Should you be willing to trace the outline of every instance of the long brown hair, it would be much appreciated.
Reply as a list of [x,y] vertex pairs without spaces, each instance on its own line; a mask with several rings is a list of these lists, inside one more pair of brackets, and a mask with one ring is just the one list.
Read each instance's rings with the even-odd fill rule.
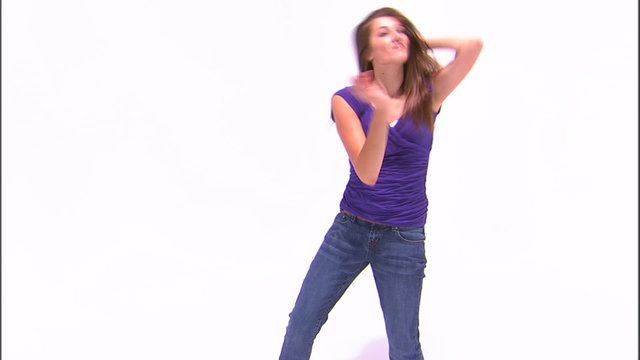
[[368,60],[370,29],[370,22],[376,18],[389,16],[398,20],[403,26],[409,39],[409,53],[408,58],[404,65],[404,79],[400,90],[402,95],[407,97],[404,114],[410,115],[416,125],[427,125],[432,132],[434,127],[434,119],[432,107],[432,95],[429,84],[433,75],[441,69],[440,65],[427,51],[431,49],[411,21],[397,10],[389,7],[385,7],[374,11],[359,24],[355,31],[355,39],[360,72],[373,70],[373,63]]

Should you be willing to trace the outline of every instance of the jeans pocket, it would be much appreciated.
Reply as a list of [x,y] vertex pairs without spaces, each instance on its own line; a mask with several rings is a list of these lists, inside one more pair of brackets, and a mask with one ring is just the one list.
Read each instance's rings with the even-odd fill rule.
[[405,242],[414,243],[424,243],[426,238],[424,230],[424,227],[400,227],[395,230],[397,237]]

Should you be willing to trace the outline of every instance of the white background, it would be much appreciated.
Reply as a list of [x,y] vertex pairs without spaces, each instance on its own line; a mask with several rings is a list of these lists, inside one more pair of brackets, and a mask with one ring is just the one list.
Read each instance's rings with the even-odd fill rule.
[[[638,214],[637,3],[631,0],[585,1],[434,0],[430,1],[238,1],[223,3],[201,0],[170,1],[134,0],[86,1],[5,0],[2,6],[2,357],[7,360],[46,359],[277,359],[290,310],[309,264],[336,212],[347,178],[348,160],[329,117],[330,96],[357,73],[351,31],[370,11],[389,4],[408,15],[426,37],[465,36],[482,38],[486,46],[470,75],[446,101],[438,119],[428,178],[427,265],[421,314],[421,339],[428,359],[539,359],[624,360],[637,358],[637,218]],[[366,270],[338,303],[315,343],[313,360],[386,360],[384,326],[370,270]],[[450,53],[438,52],[443,64]]]

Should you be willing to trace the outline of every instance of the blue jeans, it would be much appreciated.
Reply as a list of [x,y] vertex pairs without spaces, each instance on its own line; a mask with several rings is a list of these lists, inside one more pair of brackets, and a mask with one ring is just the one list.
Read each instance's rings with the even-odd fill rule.
[[330,311],[356,277],[367,265],[371,265],[384,317],[389,347],[390,360],[423,360],[419,337],[419,309],[422,286],[426,264],[424,227],[410,227],[375,224],[341,211],[336,217],[313,261],[305,278],[289,320],[279,360],[302,360],[310,358],[313,342],[320,329],[327,319]]

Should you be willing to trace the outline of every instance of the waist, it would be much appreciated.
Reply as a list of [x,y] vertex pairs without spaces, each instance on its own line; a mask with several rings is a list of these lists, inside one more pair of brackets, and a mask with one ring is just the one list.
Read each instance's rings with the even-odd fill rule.
[[370,223],[374,224],[383,225],[389,225],[367,219],[353,214],[350,212],[343,209],[339,210],[343,213],[348,215],[356,219]]
[[352,189],[347,188],[340,203],[340,208],[341,212],[348,215],[354,219],[358,219],[364,222],[381,225],[400,226],[424,226],[426,220],[428,201],[424,192],[420,195],[416,194],[412,198],[389,196],[361,193]]

